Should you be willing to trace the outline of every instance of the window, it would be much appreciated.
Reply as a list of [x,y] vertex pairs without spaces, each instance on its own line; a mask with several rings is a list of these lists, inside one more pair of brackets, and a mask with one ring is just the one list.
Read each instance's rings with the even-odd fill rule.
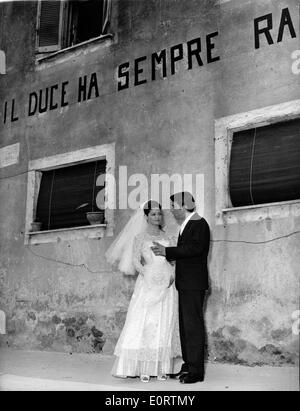
[[215,210],[216,224],[234,224],[261,220],[267,218],[280,218],[300,215],[300,136],[299,132],[300,112],[300,99],[286,102],[216,119],[215,125]]
[[233,133],[233,139],[232,143],[229,176],[230,196],[233,207],[237,207],[251,205],[296,200],[300,199],[300,119],[295,119],[287,122],[283,122]]
[[[86,238],[96,238],[109,237],[113,235],[115,202],[116,192],[114,173],[115,173],[115,143],[110,143],[59,154],[30,161],[29,166],[27,188],[25,234],[25,244],[35,244],[75,240]],[[99,205],[102,216],[102,222],[91,221],[87,213],[91,211],[99,211]],[[36,228],[36,222],[42,223],[41,228]],[[102,203],[105,199],[105,209],[103,213]]]
[[42,53],[53,52],[79,44],[95,38],[103,36],[109,33],[111,9],[111,0],[73,0],[49,1],[41,0],[38,6],[37,29],[37,52]]
[[104,188],[104,185],[100,186],[96,184],[98,177],[105,174],[106,164],[106,160],[102,160],[75,165],[42,172],[40,187],[37,204],[36,219],[42,223],[41,230],[49,230],[90,225],[86,213],[93,211],[99,211],[96,201],[97,194]]

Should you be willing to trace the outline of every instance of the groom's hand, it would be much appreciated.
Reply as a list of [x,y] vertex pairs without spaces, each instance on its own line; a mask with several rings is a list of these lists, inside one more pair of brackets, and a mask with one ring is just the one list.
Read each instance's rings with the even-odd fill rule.
[[152,247],[151,248],[155,255],[158,256],[166,256],[165,247],[160,244],[156,242],[153,242],[154,246]]

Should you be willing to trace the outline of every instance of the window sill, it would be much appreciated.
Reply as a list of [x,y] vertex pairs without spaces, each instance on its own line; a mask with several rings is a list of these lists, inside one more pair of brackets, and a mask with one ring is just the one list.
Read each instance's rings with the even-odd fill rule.
[[84,239],[99,239],[105,237],[106,233],[107,224],[98,224],[96,225],[85,226],[70,228],[58,229],[54,230],[44,231],[26,232],[25,237],[25,244],[29,245],[36,244],[52,243],[57,242]]
[[268,203],[256,205],[239,207],[222,209],[221,212],[217,214],[217,219],[221,218],[223,223],[229,224],[233,224],[237,223],[258,221],[262,220],[266,218],[284,218],[294,216],[300,216],[300,199],[296,200],[282,202],[272,203]]
[[67,61],[72,58],[82,55],[86,55],[87,53],[99,50],[101,48],[107,47],[111,45],[113,40],[113,34],[106,34],[86,41],[75,45],[70,47],[65,48],[58,51],[45,54],[41,53],[36,55],[36,70],[40,70],[51,67],[54,65],[62,63]]

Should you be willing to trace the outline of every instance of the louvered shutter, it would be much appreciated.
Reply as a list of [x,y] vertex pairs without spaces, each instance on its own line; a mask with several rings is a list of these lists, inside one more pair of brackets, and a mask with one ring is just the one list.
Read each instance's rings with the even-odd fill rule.
[[84,226],[89,224],[86,216],[86,212],[91,211],[99,211],[96,204],[96,199],[98,192],[104,187],[96,186],[97,178],[100,174],[105,174],[106,166],[106,160],[100,160],[102,161],[90,162],[43,172],[40,187],[37,205],[36,218],[42,222],[42,230],[46,230]]
[[51,52],[59,50],[61,48],[62,28],[63,9],[64,3],[63,1],[47,1],[41,0],[38,5],[37,30],[37,48],[38,52]]
[[249,130],[242,131],[234,133],[233,138],[231,153],[229,180],[231,201],[234,207],[287,201],[300,199],[300,119],[295,119]]

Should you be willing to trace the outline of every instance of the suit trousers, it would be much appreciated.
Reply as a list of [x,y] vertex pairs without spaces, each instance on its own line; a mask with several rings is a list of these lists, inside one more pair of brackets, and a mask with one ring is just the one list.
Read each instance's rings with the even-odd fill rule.
[[205,331],[203,311],[203,307],[205,295],[205,290],[178,290],[179,296],[179,324],[182,353],[184,363],[181,369],[190,373],[197,374],[204,376],[204,364],[205,342]]

